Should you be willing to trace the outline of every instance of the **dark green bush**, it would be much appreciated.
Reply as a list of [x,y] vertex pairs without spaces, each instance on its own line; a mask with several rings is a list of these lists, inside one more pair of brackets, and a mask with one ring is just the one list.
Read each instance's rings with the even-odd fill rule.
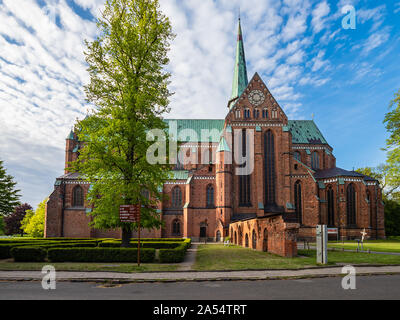
[[[48,251],[48,259],[53,262],[137,262],[137,249],[125,248],[50,248]],[[141,262],[146,263],[154,262],[155,256],[155,249],[141,249]]]
[[159,252],[159,259],[161,263],[180,263],[184,261],[184,256],[185,258],[186,251],[183,246],[173,249],[161,249]]
[[53,243],[55,242],[47,244],[41,244],[31,245],[29,246],[35,247],[39,247],[44,249],[55,248],[73,248],[77,247],[82,248],[90,248],[97,247],[97,243],[95,242],[89,242],[63,243]]
[[24,246],[20,247],[13,247],[10,251],[11,255],[14,259],[15,262],[44,262],[47,255],[47,251],[44,249],[39,247],[35,247]]
[[[187,240],[183,238],[144,238],[140,240],[144,242],[181,242]],[[131,241],[133,242],[137,242],[138,240],[138,238],[132,238]]]
[[183,262],[188,248],[190,248],[191,244],[191,239],[185,239],[183,243],[179,246],[173,249],[160,249],[159,252],[159,259],[161,263],[179,263]]
[[[141,242],[141,248],[165,249],[173,249],[183,244],[181,243],[183,242]],[[114,248],[121,247],[121,241],[106,241],[99,244],[99,247],[112,247]],[[137,248],[138,244],[138,242],[131,242],[130,244],[132,248]]]
[[11,254],[10,251],[13,247],[24,246],[29,246],[32,244],[29,242],[19,242],[15,243],[4,243],[6,244],[0,243],[0,259],[7,259],[11,258]]

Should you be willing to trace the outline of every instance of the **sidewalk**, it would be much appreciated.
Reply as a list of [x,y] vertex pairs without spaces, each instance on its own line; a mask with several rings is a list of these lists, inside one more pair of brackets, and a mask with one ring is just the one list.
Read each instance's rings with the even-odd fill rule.
[[[392,255],[399,255],[400,257],[400,253],[398,252],[386,252],[380,251],[362,250],[358,250],[360,251],[350,249],[346,249],[335,247],[329,247],[328,245],[328,251],[334,251],[338,252],[338,251],[342,252],[346,252],[363,253],[375,254]],[[304,249],[306,249],[303,243],[298,243],[297,245],[298,249],[306,250]],[[309,248],[311,250],[316,250],[316,246],[314,245],[310,245]]]
[[[118,282],[134,282],[181,281],[217,281],[240,280],[266,280],[279,279],[302,278],[319,277],[342,276],[342,267],[328,267],[326,268],[316,268],[296,270],[279,270],[257,271],[197,272],[189,272],[185,271],[177,272],[139,273],[92,272],[57,272],[57,281],[88,282],[105,282],[109,281]],[[44,275],[39,271],[0,271],[0,283],[3,281],[41,281]],[[400,274],[400,266],[384,266],[380,267],[364,266],[356,267],[357,275],[367,275]]]

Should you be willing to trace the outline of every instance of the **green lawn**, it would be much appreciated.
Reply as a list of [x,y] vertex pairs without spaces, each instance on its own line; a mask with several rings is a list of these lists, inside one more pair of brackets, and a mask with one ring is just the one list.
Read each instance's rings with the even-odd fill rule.
[[139,267],[133,263],[49,263],[51,262],[43,263],[17,263],[10,260],[0,260],[0,271],[41,271],[43,266],[50,265],[54,266],[57,271],[90,271],[121,272],[132,273],[166,271],[175,271],[178,269],[178,265],[174,264],[143,264]]
[[[370,240],[364,242],[364,250],[369,250],[379,252],[395,252],[400,253],[400,241],[390,240]],[[352,250],[356,250],[358,245],[356,241],[345,241],[344,243],[330,242],[327,247],[336,248],[342,248]]]
[[[299,250],[299,257],[293,258],[285,258],[270,254],[236,246],[226,247],[222,245],[199,245],[196,261],[193,269],[201,271],[212,270],[249,270],[272,269],[297,269],[317,266],[316,261],[316,254],[314,250]],[[379,264],[400,265],[400,256],[384,255],[361,253],[339,252],[328,252],[329,265],[342,264]]]

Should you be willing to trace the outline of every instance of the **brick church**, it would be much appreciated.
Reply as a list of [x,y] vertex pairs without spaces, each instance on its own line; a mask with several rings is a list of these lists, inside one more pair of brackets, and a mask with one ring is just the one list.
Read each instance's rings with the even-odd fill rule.
[[[165,226],[159,230],[142,230],[146,237],[187,237],[196,240],[207,238],[211,241],[220,241],[228,235],[235,244],[287,256],[296,256],[296,240],[315,238],[315,225],[324,224],[336,229],[340,238],[359,238],[364,228],[370,238],[381,238],[385,237],[383,196],[378,181],[353,171],[348,171],[337,167],[333,150],[320,131],[314,121],[289,120],[281,107],[257,73],[248,81],[242,31],[239,19],[239,28],[232,94],[225,119],[217,120],[166,120],[170,127],[175,127],[179,136],[182,131],[195,132],[185,146],[191,157],[199,160],[194,163],[177,163],[169,181],[164,184],[163,191],[169,198],[159,205],[158,209]],[[81,143],[75,132],[71,132],[66,141],[66,170],[64,175],[56,179],[55,188],[47,204],[45,232],[45,237],[121,237],[121,230],[96,230],[89,227],[91,209],[86,204],[85,197],[91,185],[79,179],[79,173],[68,173],[68,163],[77,159]],[[202,139],[202,131],[212,132],[207,139]],[[236,158],[246,158],[246,162],[237,162]],[[242,169],[246,166],[252,169],[247,171]]]

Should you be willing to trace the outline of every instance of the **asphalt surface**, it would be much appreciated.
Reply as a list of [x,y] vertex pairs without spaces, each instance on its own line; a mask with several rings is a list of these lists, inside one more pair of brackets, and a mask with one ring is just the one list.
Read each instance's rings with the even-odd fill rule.
[[400,275],[382,275],[378,276],[358,276],[356,283],[356,290],[343,290],[341,277],[335,277],[312,279],[290,280],[240,281],[196,282],[156,283],[139,283],[109,286],[96,283],[58,282],[55,290],[43,290],[40,282],[35,281],[27,282],[18,281],[14,282],[0,282],[0,300],[97,300],[101,299],[114,300],[239,300],[268,300],[283,299],[312,300],[337,299],[341,300],[362,299],[378,299],[387,300],[400,299]]

